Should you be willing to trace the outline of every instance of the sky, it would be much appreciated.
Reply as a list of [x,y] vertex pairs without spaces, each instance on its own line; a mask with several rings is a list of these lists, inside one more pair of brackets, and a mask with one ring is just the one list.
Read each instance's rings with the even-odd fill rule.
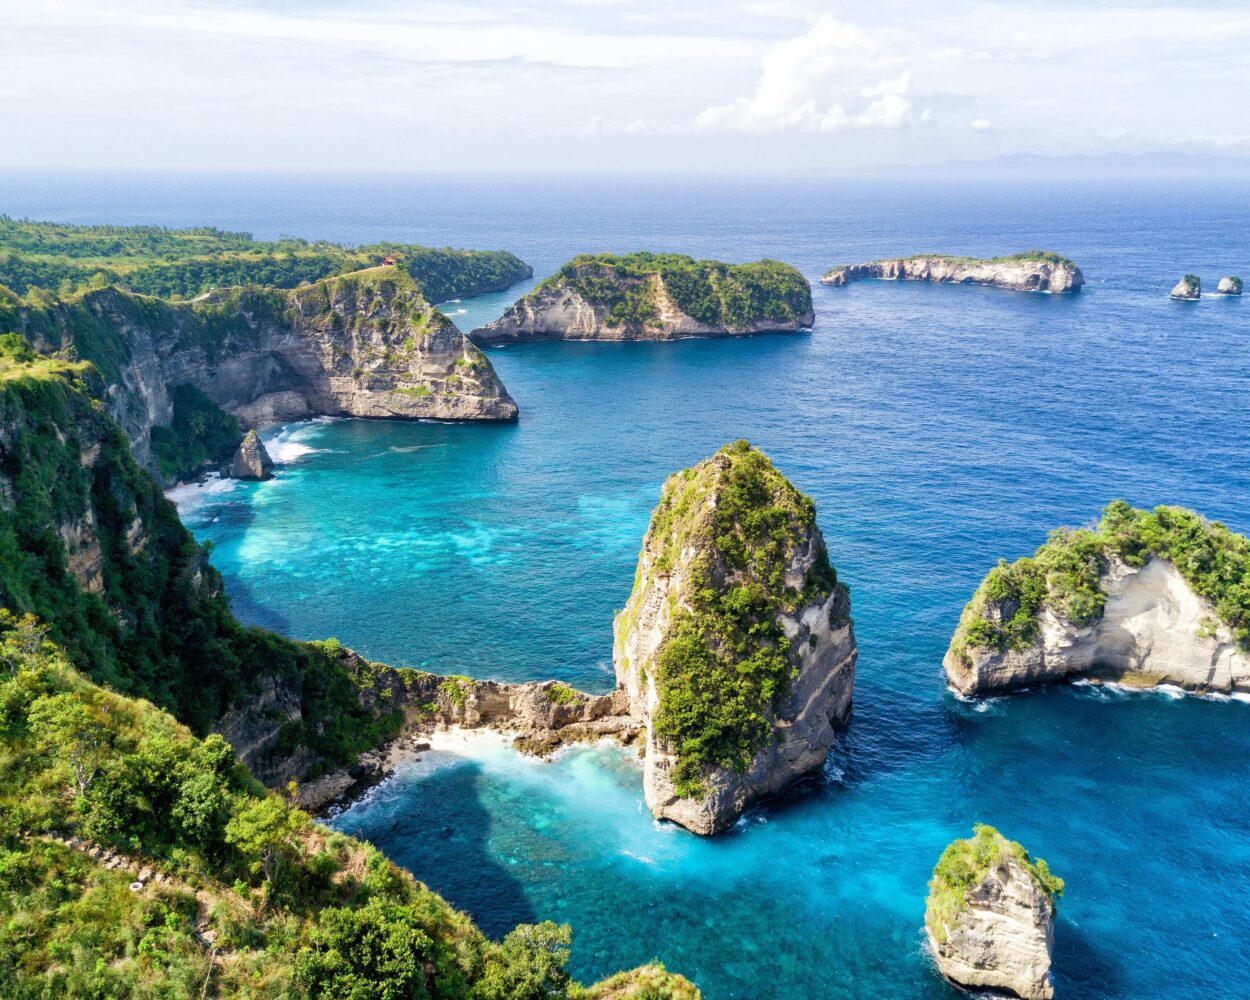
[[1165,151],[1250,158],[1250,4],[1242,0],[1166,3],[1144,0],[982,0],[838,2],[799,0],[457,0],[0,0],[0,129],[0,167],[28,167],[521,172],[701,172],[769,175],[854,171],[1026,154],[1057,156]]

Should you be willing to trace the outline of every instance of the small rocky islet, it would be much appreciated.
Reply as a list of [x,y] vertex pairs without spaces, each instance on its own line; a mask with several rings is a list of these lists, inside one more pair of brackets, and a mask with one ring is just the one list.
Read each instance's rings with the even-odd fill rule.
[[582,254],[567,263],[514,304],[498,320],[472,332],[473,341],[484,346],[542,340],[671,340],[698,337],[726,337],[768,332],[792,332],[813,326],[814,320],[809,282],[795,268],[771,259],[734,265],[675,254],[640,252],[628,254]]
[[941,974],[956,984],[971,989],[1001,991],[1024,1000],[1050,1000],[1055,994],[1050,974],[1057,898],[1064,892],[1064,881],[1051,873],[1044,859],[1033,859],[1020,844],[1009,840],[991,826],[980,824],[971,838],[956,840],[945,849],[933,871],[924,919],[926,938]]
[[941,255],[914,255],[910,257],[878,260],[857,264],[842,265],[827,272],[821,279],[822,284],[840,286],[863,280],[902,280],[991,286],[1010,290],[1064,294],[1079,292],[1085,281],[1080,268],[1070,259],[1050,251],[1032,250],[1013,255],[988,259]]

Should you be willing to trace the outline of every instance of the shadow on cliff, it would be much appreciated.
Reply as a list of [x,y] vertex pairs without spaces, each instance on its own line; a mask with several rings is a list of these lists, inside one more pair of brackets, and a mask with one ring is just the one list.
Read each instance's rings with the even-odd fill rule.
[[519,923],[532,923],[537,919],[519,880],[492,856],[489,843],[493,820],[482,799],[487,792],[480,764],[465,760],[415,779],[401,774],[378,790],[374,798],[345,814],[335,826],[372,843],[459,909],[467,911],[481,930],[493,938],[500,938]]

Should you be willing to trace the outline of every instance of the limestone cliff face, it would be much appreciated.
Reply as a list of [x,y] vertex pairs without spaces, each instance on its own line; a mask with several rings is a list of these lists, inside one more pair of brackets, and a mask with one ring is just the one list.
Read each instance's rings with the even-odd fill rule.
[[1241,278],[1233,276],[1227,276],[1220,279],[1217,289],[1217,294],[1231,296],[1240,296],[1242,293],[1243,283]]
[[398,268],[377,268],[331,278],[292,291],[260,288],[225,289],[186,303],[169,303],[109,288],[49,306],[22,311],[23,330],[41,350],[71,347],[103,369],[108,384],[107,408],[129,436],[137,459],[151,468],[150,428],[168,425],[173,416],[168,387],[191,383],[250,427],[324,414],[378,418],[503,421],[516,419],[517,408],[484,355],[441,313],[427,303],[415,282]]
[[[941,974],[963,987],[1001,991],[1028,1000],[1050,1000],[1054,993],[1050,975],[1055,905],[1042,880],[1024,850],[987,827],[980,827],[975,838],[953,844],[935,870],[926,912],[926,934]],[[944,878],[945,863],[952,851],[961,853],[967,870],[957,884]]]
[[988,285],[1012,290],[1057,293],[1077,293],[1085,282],[1082,272],[1075,264],[1062,258],[1043,258],[979,260],[942,256],[932,256],[875,261],[838,267],[827,273],[821,280],[822,284],[841,285],[867,279],[928,281],[946,283]]
[[[660,266],[651,267],[651,255],[647,255],[647,265],[628,267],[615,258],[578,258],[517,302],[498,321],[471,332],[476,343],[493,345],[540,340],[667,340],[798,331],[814,323],[808,283],[794,269],[772,262],[732,267],[714,262],[697,262],[681,257],[682,275],[693,273],[706,282],[701,319],[682,309],[682,295],[669,285]],[[768,271],[757,274],[749,268],[766,266]],[[765,288],[776,294],[760,294]]]
[[[857,651],[850,617],[849,596],[832,571],[810,501],[785,480],[761,454],[740,441],[690,470],[669,478],[643,544],[634,590],[615,622],[614,665],[634,717],[646,728],[644,793],[651,812],[701,834],[714,834],[731,826],[749,805],[822,768],[838,727],[849,717]],[[719,714],[714,706],[738,705],[741,714]]]
[[[1140,569],[1112,556],[1099,578],[1099,587],[1106,596],[1105,608],[1096,622],[1081,626],[1072,624],[1047,603],[1038,610],[1036,639],[1023,649],[984,648],[958,641],[968,630],[964,621],[943,661],[951,686],[964,695],[975,695],[1083,676],[1123,681],[1140,686],[1168,683],[1196,691],[1223,692],[1250,690],[1250,657],[1219,618],[1211,602],[1197,594],[1170,560],[1153,556]],[[1011,600],[987,602],[983,612],[990,621],[1006,622],[1015,615],[1019,607]]]

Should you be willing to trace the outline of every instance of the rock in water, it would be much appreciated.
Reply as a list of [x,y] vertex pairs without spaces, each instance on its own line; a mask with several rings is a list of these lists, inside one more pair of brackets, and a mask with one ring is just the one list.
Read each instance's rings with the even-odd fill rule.
[[1243,283],[1240,277],[1232,276],[1222,277],[1217,288],[1217,294],[1223,295],[1238,296],[1242,295],[1242,289]]
[[517,302],[497,321],[474,331],[471,336],[479,345],[539,340],[663,340],[795,331],[814,324],[810,285],[798,270],[771,259],[736,265],[678,255],[642,252],[627,255],[583,254],[568,263]]
[[1250,540],[1181,507],[1160,507],[1145,512],[1118,500],[1107,507],[1096,530],[1057,530],[1033,557],[1001,563],[988,574],[965,609],[944,660],[950,685],[964,695],[976,695],[1087,675],[1143,687],[1167,683],[1193,690],[1226,692],[1250,690]]
[[942,283],[987,285],[1012,290],[1063,294],[1079,292],[1085,281],[1081,269],[1070,259],[1048,251],[1034,250],[1006,257],[986,259],[934,255],[875,261],[836,267],[822,277],[822,284],[841,285],[866,279],[927,281]]
[[1032,860],[1020,844],[1007,840],[992,827],[980,824],[971,839],[955,841],[946,848],[933,872],[925,915],[925,930],[941,973],[960,986],[1004,990],[1026,1000],[1048,1000],[1054,995],[1050,974],[1055,898],[1063,893],[1063,881],[1051,875],[1043,859]]
[[1201,285],[1200,278],[1193,274],[1185,274],[1170,292],[1170,298],[1177,300],[1198,300],[1201,296]]
[[850,616],[849,595],[829,561],[812,502],[781,475],[763,453],[738,440],[696,466],[668,478],[644,540],[632,595],[614,622],[614,663],[618,680],[629,695],[631,712],[646,728],[644,791],[651,812],[701,834],[713,834],[731,826],[752,802],[822,768],[836,731],[849,716],[857,651]]
[[234,455],[230,469],[230,475],[236,479],[247,480],[264,480],[272,477],[273,462],[255,430],[248,430]]

